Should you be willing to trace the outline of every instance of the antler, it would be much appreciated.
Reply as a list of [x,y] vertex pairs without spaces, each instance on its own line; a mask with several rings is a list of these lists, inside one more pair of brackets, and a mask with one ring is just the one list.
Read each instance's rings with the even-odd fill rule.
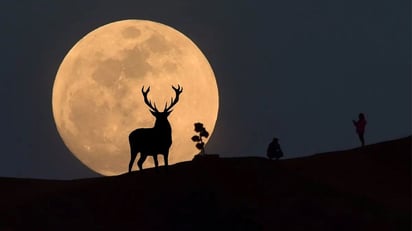
[[171,102],[170,107],[169,105],[168,107],[166,102],[165,108],[163,112],[165,112],[170,111],[173,106],[179,101],[179,95],[182,93],[183,89],[179,84],[177,88],[172,85],[173,90],[174,90],[176,95],[175,99],[171,98]]
[[146,104],[152,111],[157,112],[158,112],[158,111],[155,104],[153,105],[155,106],[152,105],[150,99],[149,101],[147,97],[149,90],[150,92],[150,85],[145,92],[144,87],[143,85],[142,89],[142,93],[144,97],[144,101]]

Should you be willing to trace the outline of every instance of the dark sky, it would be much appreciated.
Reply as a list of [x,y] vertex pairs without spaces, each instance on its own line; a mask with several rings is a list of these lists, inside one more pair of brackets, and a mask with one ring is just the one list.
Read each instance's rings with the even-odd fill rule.
[[359,145],[351,120],[356,119],[359,112],[364,112],[368,121],[366,136],[367,144],[411,135],[411,35],[410,0],[384,0],[294,0],[288,1],[236,0],[232,1],[216,0],[201,1],[183,0],[172,1],[166,0],[137,1],[133,0],[81,0],[59,1],[50,0],[22,1],[5,0],[0,2],[1,94],[2,114],[0,176],[68,179],[97,176],[72,156],[59,137],[53,119],[51,104],[53,82],[60,63],[68,51],[81,37],[98,27],[113,21],[128,19],[145,19],[160,22],[175,28],[193,40],[207,57],[216,75],[220,97],[220,109],[215,131],[207,147],[208,152],[218,153],[224,156],[265,156],[266,147],[275,135],[279,137],[285,156],[291,158],[322,152],[353,148]]

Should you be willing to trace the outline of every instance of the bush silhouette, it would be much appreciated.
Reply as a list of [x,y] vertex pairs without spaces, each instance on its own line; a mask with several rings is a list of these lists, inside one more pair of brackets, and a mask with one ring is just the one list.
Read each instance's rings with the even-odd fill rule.
[[194,135],[191,139],[197,144],[194,146],[200,150],[202,154],[205,154],[204,144],[205,146],[205,144],[202,138],[208,138],[209,134],[206,129],[205,129],[203,124],[199,122],[195,123],[194,126],[195,127],[194,131],[199,134],[198,135]]

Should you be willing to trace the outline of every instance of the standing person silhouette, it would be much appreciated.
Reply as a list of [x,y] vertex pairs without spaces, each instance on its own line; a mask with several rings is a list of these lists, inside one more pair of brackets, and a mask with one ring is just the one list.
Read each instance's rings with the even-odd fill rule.
[[356,131],[363,147],[365,144],[364,135],[365,129],[365,125],[366,127],[367,122],[363,113],[360,113],[358,117],[358,121],[352,120],[355,127],[356,127]]
[[280,145],[277,138],[273,138],[272,142],[269,145],[267,149],[267,155],[269,159],[271,159],[275,158],[277,160],[282,157],[283,157],[283,153],[280,147]]

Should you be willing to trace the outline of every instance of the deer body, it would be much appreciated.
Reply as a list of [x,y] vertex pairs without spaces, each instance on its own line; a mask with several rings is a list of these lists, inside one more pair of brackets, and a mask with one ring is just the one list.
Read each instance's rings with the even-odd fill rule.
[[129,141],[131,154],[131,158],[129,164],[129,171],[130,173],[135,159],[138,153],[140,153],[140,158],[137,163],[139,170],[143,170],[143,164],[147,157],[148,156],[152,156],[154,160],[155,166],[158,169],[158,164],[157,155],[160,154],[164,156],[164,161],[166,168],[168,165],[168,161],[169,149],[172,143],[172,131],[171,126],[167,118],[171,112],[171,108],[178,102],[179,96],[183,89],[179,86],[178,88],[173,87],[176,93],[176,97],[171,103],[171,104],[168,108],[167,104],[163,112],[159,112],[156,107],[157,106],[152,106],[151,102],[147,99],[147,95],[150,89],[150,86],[145,92],[143,87],[142,91],[144,98],[144,100],[151,110],[150,111],[156,118],[155,124],[153,128],[140,128],[135,130],[130,133],[129,137]]

